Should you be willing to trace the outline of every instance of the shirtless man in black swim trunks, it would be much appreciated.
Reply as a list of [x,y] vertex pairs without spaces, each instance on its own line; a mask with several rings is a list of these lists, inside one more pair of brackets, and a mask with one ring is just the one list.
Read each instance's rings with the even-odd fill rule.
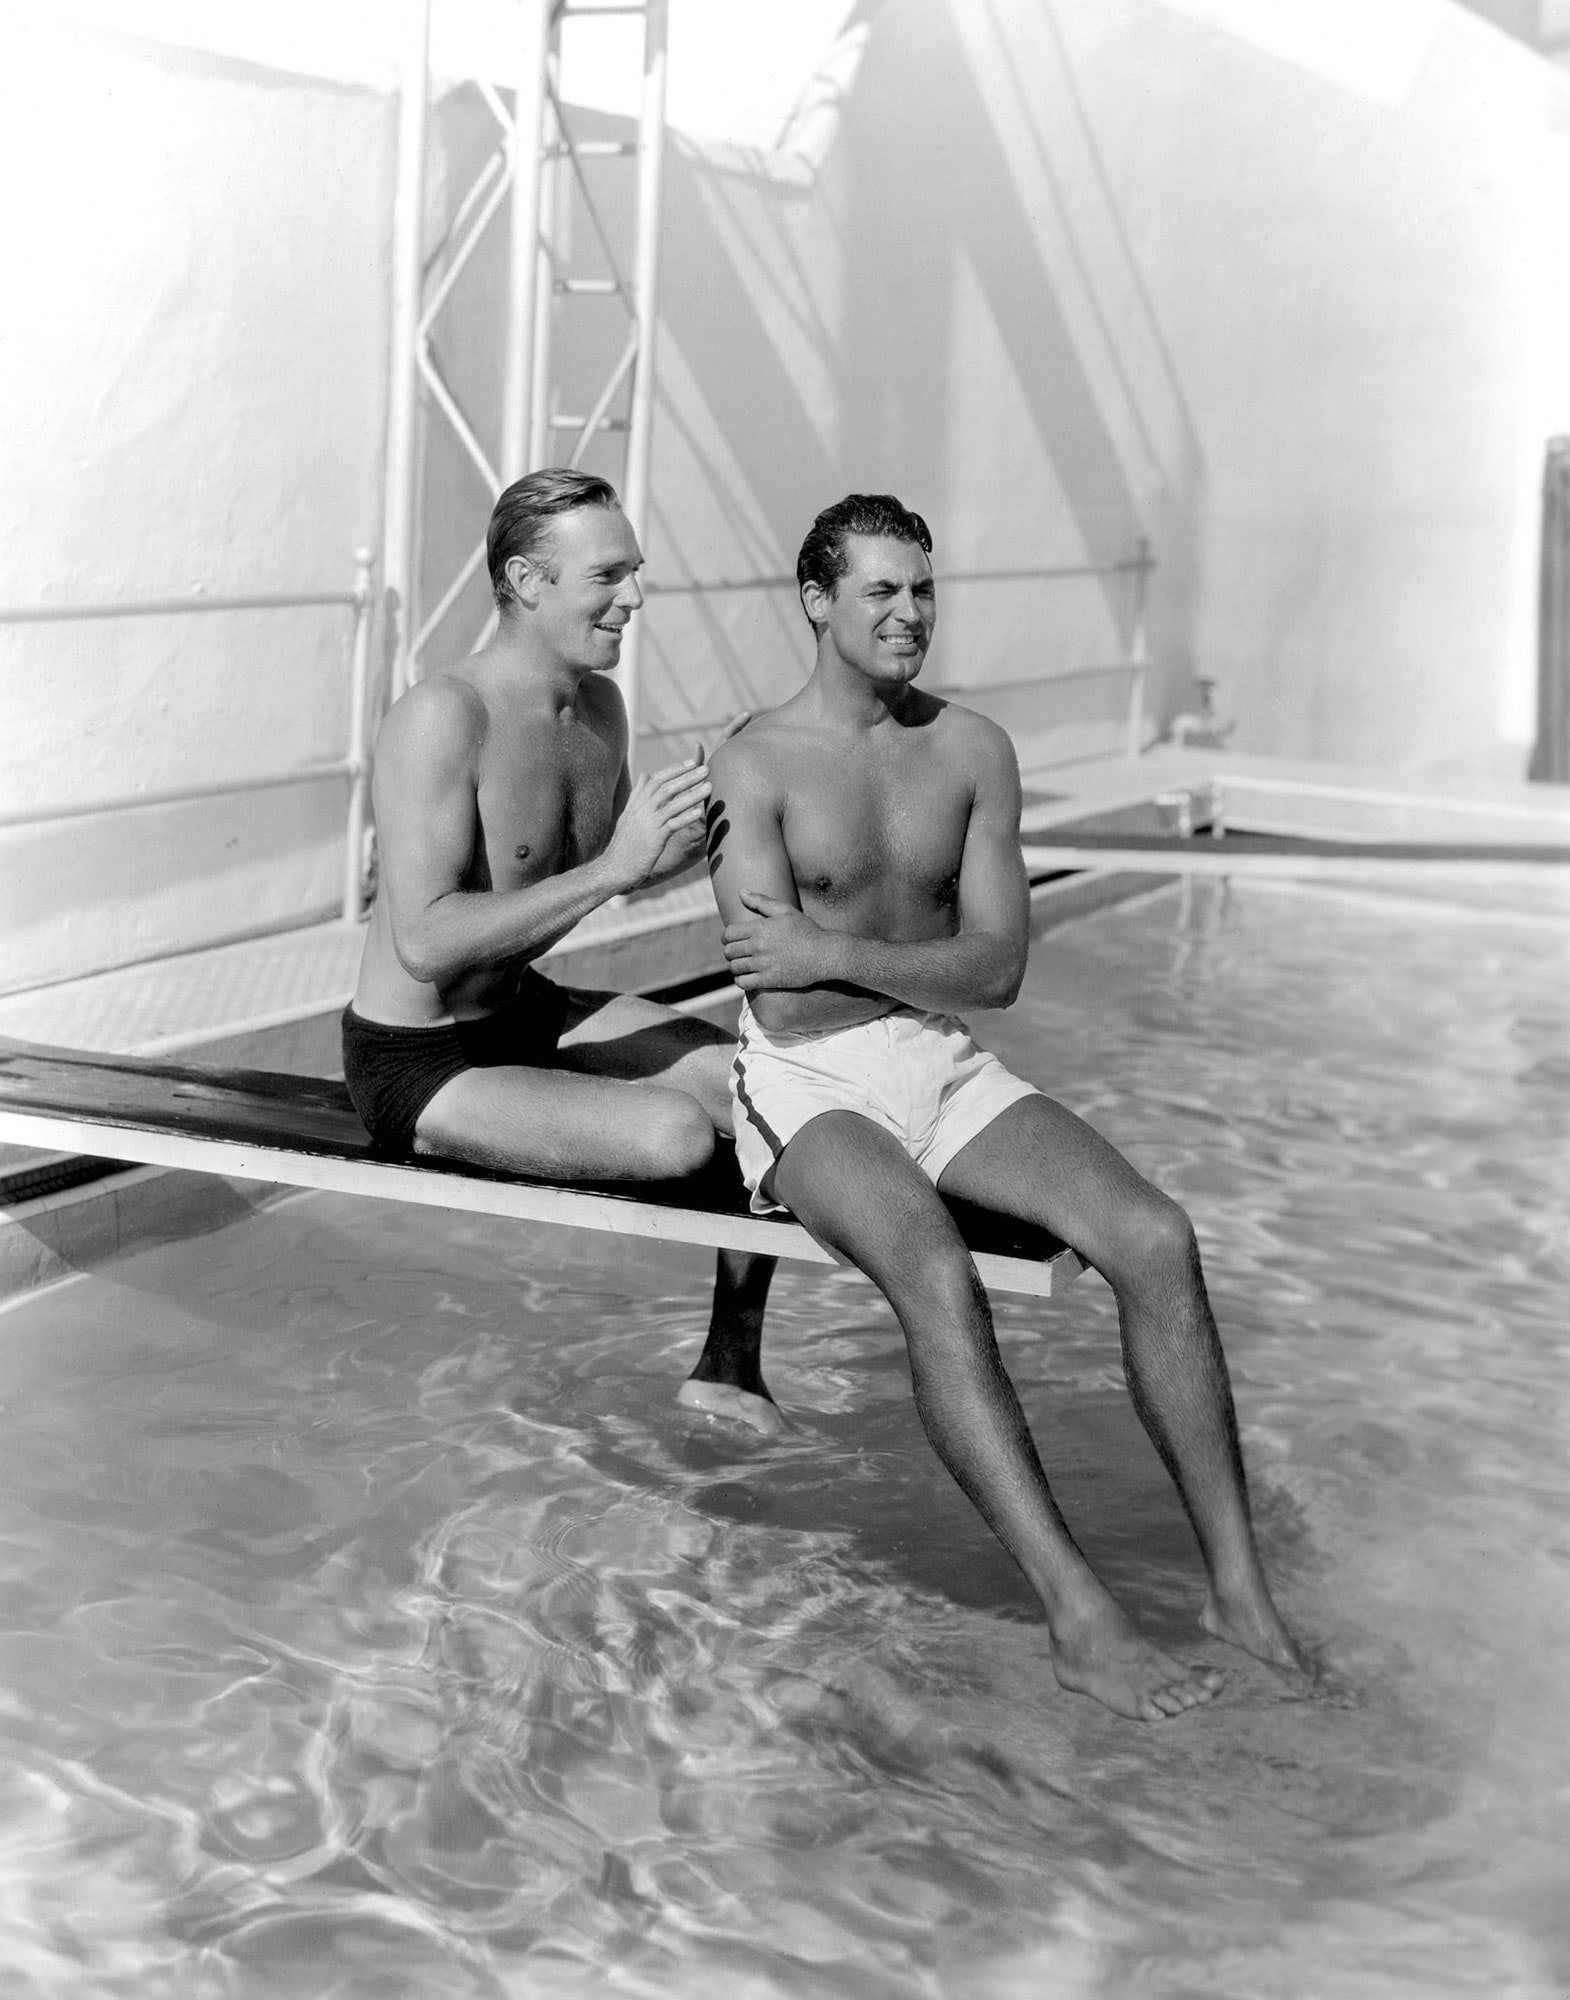
[[[688,762],[630,781],[625,708],[608,672],[617,665],[626,624],[641,604],[639,544],[611,486],[574,471],[542,470],[515,483],[497,500],[486,543],[500,626],[487,647],[414,685],[389,711],[376,742],[374,789],[381,875],[354,998],[344,1017],[345,1078],[361,1119],[387,1154],[436,1155],[558,1180],[655,1179],[697,1172],[731,1131],[727,1076],[734,1045],[722,1029],[639,997],[568,989],[541,976],[532,961],[611,897],[675,876],[703,856],[708,775],[701,748]],[[781,1421],[759,1372],[758,1345],[773,1259],[720,1252],[709,1341],[680,1401],[770,1431]]]

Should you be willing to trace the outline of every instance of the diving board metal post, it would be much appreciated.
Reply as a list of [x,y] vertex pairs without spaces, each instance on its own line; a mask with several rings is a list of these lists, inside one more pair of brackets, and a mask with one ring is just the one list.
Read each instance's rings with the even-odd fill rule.
[[505,486],[527,472],[538,446],[533,416],[537,367],[546,350],[541,328],[548,325],[549,268],[541,238],[540,220],[545,181],[546,70],[553,51],[554,27],[541,0],[523,0],[518,47],[519,87],[515,95],[512,128],[508,136],[512,183],[509,242],[509,312],[499,473]]
[[[667,0],[648,0],[645,15],[642,94],[637,147],[638,199],[632,294],[633,328],[636,350],[633,364],[623,501],[633,530],[646,553],[655,381],[655,344],[658,306],[659,242],[662,213],[668,23]],[[643,619],[634,619],[624,640],[619,680],[626,711],[630,754],[636,756],[640,710]]]
[[405,0],[405,39],[401,53],[397,173],[393,220],[392,307],[384,473],[383,557],[384,604],[387,620],[389,699],[397,699],[412,679],[414,577],[416,565],[416,440],[426,141],[431,0]]
[[1155,564],[1149,537],[1143,534],[1138,537],[1134,566],[1136,579],[1130,650],[1131,682],[1129,696],[1127,754],[1130,760],[1140,758],[1143,748],[1145,691],[1149,665],[1148,641],[1150,576]]

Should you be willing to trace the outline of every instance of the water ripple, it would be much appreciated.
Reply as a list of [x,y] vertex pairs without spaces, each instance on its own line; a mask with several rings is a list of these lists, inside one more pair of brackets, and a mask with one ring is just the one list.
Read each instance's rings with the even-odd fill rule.
[[[1361,1690],[1353,1710],[1286,1702],[1266,1671],[1234,1658],[1225,1700],[1165,1730],[1138,1730],[1055,1688],[1031,1595],[924,1444],[892,1316],[854,1273],[782,1270],[769,1316],[769,1377],[796,1426],[777,1442],[724,1433],[670,1400],[702,1337],[708,1259],[677,1249],[315,1198],[130,1260],[7,1319],[0,1691],[0,1986],[26,2000],[641,1994],[660,2000],[1002,2000],[1139,1995],[1345,2000],[1548,1999],[1570,1964],[1560,1893],[1567,1810],[1566,1278],[1570,1278],[1570,949],[1550,928],[1453,932],[1439,918],[1328,899],[1200,891],[1104,915],[1042,941],[1021,1004],[983,1024],[987,1040],[1104,1129],[1193,1212],[1233,1366],[1262,1544],[1283,1596]],[[1201,1583],[1189,1528],[1122,1391],[1112,1297],[1090,1281],[1055,1302],[999,1301],[999,1338],[1066,1511],[1096,1564],[1164,1644],[1215,1657],[1192,1623]]]

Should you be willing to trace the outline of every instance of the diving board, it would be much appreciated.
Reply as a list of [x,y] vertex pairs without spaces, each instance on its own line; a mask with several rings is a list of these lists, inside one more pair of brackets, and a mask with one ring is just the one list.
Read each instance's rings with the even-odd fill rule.
[[[838,1261],[791,1218],[752,1215],[728,1149],[723,1149],[723,1170],[670,1182],[568,1185],[505,1175],[450,1161],[393,1161],[377,1155],[340,1082],[294,1075],[61,1049],[0,1039],[0,1141],[136,1163],[693,1245],[754,1252],[825,1265]],[[1046,1232],[967,1205],[951,1204],[984,1283],[993,1289],[1044,1297],[1085,1269],[1078,1255]]]

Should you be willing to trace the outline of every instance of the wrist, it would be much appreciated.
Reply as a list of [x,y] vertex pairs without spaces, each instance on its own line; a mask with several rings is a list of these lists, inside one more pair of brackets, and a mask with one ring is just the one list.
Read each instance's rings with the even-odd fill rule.
[[627,894],[641,886],[646,878],[632,870],[609,846],[601,855],[584,865],[584,873],[599,904],[615,896]]
[[822,984],[841,983],[854,983],[851,962],[853,940],[847,932],[823,931],[820,935],[818,974],[814,983]]

